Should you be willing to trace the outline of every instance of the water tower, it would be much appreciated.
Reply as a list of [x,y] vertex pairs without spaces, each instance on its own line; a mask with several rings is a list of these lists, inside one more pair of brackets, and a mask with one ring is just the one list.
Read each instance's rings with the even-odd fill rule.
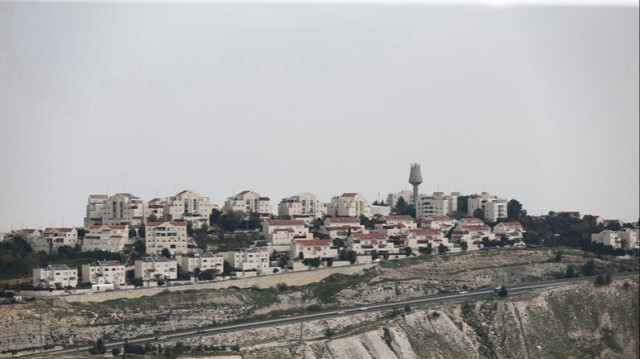
[[421,172],[421,168],[420,164],[415,163],[411,164],[411,168],[410,173],[409,182],[413,187],[413,206],[417,206],[419,194],[419,188],[418,190],[419,185],[423,182]]

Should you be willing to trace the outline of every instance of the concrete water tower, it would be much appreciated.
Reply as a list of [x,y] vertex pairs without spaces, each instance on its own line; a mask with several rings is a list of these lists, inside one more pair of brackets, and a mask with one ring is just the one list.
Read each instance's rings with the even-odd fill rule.
[[411,168],[410,173],[409,182],[413,187],[413,206],[417,206],[419,194],[419,188],[418,190],[419,185],[423,182],[421,172],[421,168],[420,164],[415,163],[411,164]]

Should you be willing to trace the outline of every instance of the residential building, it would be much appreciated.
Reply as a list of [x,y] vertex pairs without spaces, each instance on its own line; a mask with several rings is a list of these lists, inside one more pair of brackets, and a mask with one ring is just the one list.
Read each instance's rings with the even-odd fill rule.
[[101,207],[101,222],[90,224],[117,225],[121,224],[136,225],[140,225],[146,223],[146,208],[147,204],[140,198],[129,193],[118,193],[106,199]]
[[108,197],[107,195],[99,195],[94,194],[89,196],[88,201],[86,208],[86,214],[84,220],[84,227],[86,228],[92,225],[103,225],[103,209]]
[[164,208],[164,215],[167,216],[169,220],[178,221],[176,220],[192,222],[193,227],[200,227],[204,224],[209,224],[209,219],[213,209],[217,209],[219,207],[212,203],[207,197],[203,197],[194,191],[188,190],[184,190],[166,200]]
[[421,248],[427,248],[430,243],[435,252],[440,245],[441,244],[450,246],[448,240],[445,236],[445,234],[442,229],[420,228],[409,229],[403,238],[402,247],[410,247],[415,252],[419,252]]
[[493,233],[495,234],[495,238],[499,239],[504,236],[509,240],[521,241],[525,232],[520,222],[500,222],[493,227]]
[[323,218],[327,213],[327,204],[318,200],[315,195],[304,192],[294,196],[282,199],[278,206],[278,214],[280,217],[287,216],[293,219],[304,219],[309,222],[316,218]]
[[359,219],[356,217],[327,217],[324,221],[323,226],[320,227],[319,232],[323,234],[327,235],[332,239],[346,239],[350,234],[357,233],[368,233],[364,225],[361,225]]
[[228,198],[223,207],[223,213],[227,214],[232,211],[242,212],[248,215],[254,213],[258,214],[262,217],[270,217],[272,213],[271,203],[269,198],[260,196],[258,193],[251,191],[242,191],[236,195]]
[[336,258],[338,255],[338,248],[333,246],[331,239],[296,239],[291,244],[291,252],[292,258],[299,258],[300,253],[302,253],[304,259],[309,258],[319,258],[323,259],[328,258]]
[[391,207],[390,206],[382,205],[370,205],[371,215],[372,217],[379,216],[385,216],[390,215],[391,211]]
[[592,233],[591,238],[592,242],[605,244],[605,246],[609,245],[616,249],[622,247],[622,240],[619,235],[617,231],[605,230],[599,233]]
[[617,232],[620,239],[622,248],[627,249],[639,249],[639,236],[640,230],[635,228],[623,228]]
[[165,206],[167,202],[165,199],[158,198],[154,198],[147,203],[147,209],[145,215],[145,219],[147,219],[152,216],[152,215],[156,217],[156,221],[160,221],[165,220]]
[[490,240],[494,240],[495,236],[490,227],[477,218],[465,218],[458,221],[452,232],[451,241],[458,246],[462,242],[467,242],[471,250],[471,244],[477,244],[482,243],[483,238],[486,238]]
[[442,229],[445,233],[454,227],[457,222],[456,220],[445,215],[441,216],[431,215],[433,216],[428,216],[420,220],[420,228]]
[[76,287],[78,283],[77,269],[65,264],[53,264],[43,268],[37,268],[33,269],[33,286],[37,288],[51,288],[60,289],[68,287]]
[[241,271],[250,271],[254,270],[261,271],[269,268],[269,253],[256,248],[250,248],[241,250],[226,252],[224,253],[225,259],[233,267]]
[[375,224],[375,229],[371,232],[376,233],[383,233],[389,236],[397,236],[407,232],[409,229],[413,229],[418,228],[414,220],[411,216],[405,215],[389,215],[387,216],[383,216],[378,218]]
[[263,223],[262,230],[263,234],[268,241],[270,241],[273,246],[285,246],[289,247],[295,239],[312,239],[313,235],[309,231],[303,220],[285,220],[277,219],[275,220],[265,220]]
[[124,247],[129,238],[129,225],[91,225],[88,228],[82,243],[82,251],[91,251],[98,250],[112,252],[120,252],[124,250]]
[[[173,259],[169,259],[165,257],[144,257],[141,259],[135,261],[135,277],[140,278],[145,282],[163,280],[177,279],[177,261]],[[144,286],[148,286],[148,283]]]
[[224,269],[223,265],[224,263],[224,255],[220,253],[215,254],[212,252],[202,252],[198,253],[192,253],[185,255],[177,256],[176,258],[183,272],[195,273],[196,268],[203,272],[207,270],[212,270],[216,273],[221,273]]
[[186,222],[178,221],[168,221],[166,222],[147,222],[145,227],[146,237],[146,250],[147,254],[160,254],[164,248],[168,248],[170,255],[181,254],[186,254],[188,251],[188,244],[186,226]]
[[486,222],[495,222],[499,219],[503,218],[507,218],[507,200],[499,198],[486,192],[482,192],[482,195],[473,195],[468,198],[468,215],[473,216],[476,209],[482,209],[484,214],[484,218]]
[[328,205],[327,215],[331,216],[342,217],[340,216],[353,217],[359,217],[362,215],[370,219],[371,215],[371,211],[370,206],[366,199],[360,193],[343,193],[342,195],[333,197]]
[[351,235],[347,238],[346,245],[347,249],[355,251],[358,255],[369,255],[376,251],[379,255],[389,254],[396,254],[400,253],[400,248],[395,246],[394,242],[385,234],[379,233],[356,233]]
[[413,195],[412,191],[408,190],[404,190],[396,193],[390,193],[387,197],[387,204],[392,208],[396,207],[396,206],[398,199],[402,197],[404,201],[408,204],[413,204]]
[[94,285],[109,284],[113,284],[114,288],[120,288],[126,286],[126,271],[125,266],[118,261],[110,260],[105,261],[100,261],[82,266],[82,283],[91,283]]
[[21,229],[19,230],[13,231],[5,235],[6,236],[18,235],[20,236],[27,241],[30,245],[34,246],[36,242],[37,238],[41,237],[42,235],[42,231],[37,229]]
[[33,243],[33,247],[36,252],[43,251],[52,254],[56,252],[60,246],[68,246],[75,247],[78,242],[78,234],[76,228],[45,228],[41,236],[35,239]]
[[418,201],[416,208],[416,218],[424,218],[430,216],[442,216],[457,212],[457,203],[460,192],[453,192],[449,195],[446,195],[442,192],[435,192],[431,195],[420,195]]

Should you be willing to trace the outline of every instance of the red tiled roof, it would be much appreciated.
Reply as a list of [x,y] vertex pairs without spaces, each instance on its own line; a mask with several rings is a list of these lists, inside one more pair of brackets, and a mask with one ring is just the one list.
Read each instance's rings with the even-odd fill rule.
[[22,229],[22,232],[29,233],[33,233],[38,230],[36,229]]
[[291,228],[278,228],[273,230],[275,231],[273,232],[288,232],[292,233],[295,231]]
[[280,219],[276,220],[267,220],[267,224],[271,225],[280,226],[282,225],[287,226],[292,226],[305,225],[304,221],[298,220],[283,220]]
[[188,192],[188,190],[184,190],[175,195],[177,196],[181,195],[187,192]]
[[103,199],[105,199],[109,197],[106,195],[90,195],[90,198]]
[[321,246],[332,245],[332,241],[329,239],[302,239],[300,240],[296,240],[295,242],[302,245],[307,246]]
[[186,222],[182,221],[161,222],[151,222],[151,221],[146,223],[146,226],[151,227],[153,227],[161,225],[165,223],[169,223],[174,226],[186,226]]
[[99,225],[90,225],[89,228],[90,230],[99,229],[103,226]]
[[357,234],[353,234],[354,238],[359,239],[382,239],[387,240],[388,238],[389,237],[385,234],[377,233],[366,233],[368,234],[362,233],[355,233]]
[[414,220],[413,217],[412,217],[408,215],[391,215],[387,216],[384,216],[380,218],[384,221],[395,220],[408,221],[412,221]]
[[356,222],[360,223],[359,219],[356,217],[327,217],[327,220],[331,222]]
[[341,197],[354,197],[359,193],[343,193]]
[[127,225],[109,225],[108,227],[111,229],[123,230],[126,229]]
[[411,229],[407,230],[411,233],[418,234],[442,234],[442,230],[440,229],[432,229],[426,228],[428,229],[422,228],[418,228],[420,229]]
[[243,191],[237,194],[238,195],[240,195],[238,196],[246,194],[252,191],[246,190],[244,191]]

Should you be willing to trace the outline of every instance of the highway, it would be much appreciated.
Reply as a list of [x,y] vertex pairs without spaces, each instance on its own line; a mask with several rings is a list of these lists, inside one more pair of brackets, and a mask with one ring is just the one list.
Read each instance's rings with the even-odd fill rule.
[[[447,293],[396,301],[362,305],[357,307],[334,309],[329,311],[265,320],[236,324],[232,324],[206,328],[190,330],[169,334],[163,334],[162,340],[157,340],[155,336],[144,336],[126,340],[130,344],[160,343],[164,341],[172,341],[200,336],[208,336],[222,333],[289,324],[356,314],[366,312],[375,312],[424,304],[470,299],[491,296],[494,287],[486,287],[464,293]],[[538,289],[547,288],[572,282],[592,281],[595,277],[575,277],[541,282],[525,283],[507,287],[509,295],[528,292]],[[58,350],[50,350],[39,353],[34,353],[29,355],[56,354],[67,354],[77,352],[86,352],[90,349],[89,345],[83,347]],[[116,341],[104,344],[107,349],[124,346],[124,341]],[[614,277],[631,276],[637,276],[638,272],[624,273],[613,274]]]

